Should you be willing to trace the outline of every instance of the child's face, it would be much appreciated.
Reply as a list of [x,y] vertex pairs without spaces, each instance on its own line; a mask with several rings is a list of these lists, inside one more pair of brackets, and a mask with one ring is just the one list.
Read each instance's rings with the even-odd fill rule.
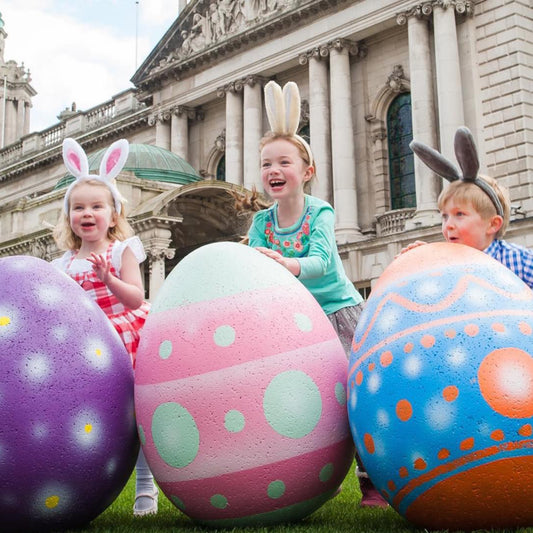
[[292,143],[285,139],[277,139],[267,143],[263,148],[261,152],[261,175],[263,187],[265,192],[275,199],[280,199],[297,195],[302,195],[304,184],[311,179],[313,172],[313,168],[305,163],[301,156],[297,147]]
[[69,200],[69,217],[71,227],[74,233],[84,241],[94,241],[106,239],[107,235],[108,229],[115,226],[115,219],[113,205],[113,199],[111,193],[107,187],[81,183],[72,190]]
[[444,205],[441,211],[442,223],[442,232],[446,240],[451,243],[457,243],[466,245],[481,250],[487,248],[494,239],[495,234],[500,227],[494,219],[501,218],[496,216],[488,219],[483,219],[470,202],[465,202],[457,201],[452,196]]

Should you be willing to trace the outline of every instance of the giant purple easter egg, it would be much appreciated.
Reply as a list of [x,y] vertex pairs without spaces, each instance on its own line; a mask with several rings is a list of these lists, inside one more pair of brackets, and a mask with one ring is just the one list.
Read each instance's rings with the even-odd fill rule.
[[138,353],[135,377],[135,399],[139,433],[144,452],[156,480],[168,498],[194,521],[217,526],[237,526],[299,519],[311,513],[333,496],[349,470],[354,454],[346,410],[346,377],[348,361],[338,338],[318,303],[302,284],[284,268],[259,252],[242,244],[223,242],[201,247],[184,258],[169,275],[154,302],[143,331]]
[[372,481],[394,508],[413,523],[427,529],[466,530],[533,526],[533,296],[533,292],[509,269],[480,251],[458,244],[439,243],[421,246],[401,255],[386,269],[373,290],[355,332],[348,379],[348,412],[355,443]]
[[59,530],[87,524],[113,502],[124,486],[133,469],[138,450],[133,398],[133,373],[129,357],[118,335],[103,312],[74,281],[43,260],[27,256],[0,258],[0,351],[2,362],[0,385],[0,407],[2,414],[0,433],[0,520],[2,530],[30,531]]

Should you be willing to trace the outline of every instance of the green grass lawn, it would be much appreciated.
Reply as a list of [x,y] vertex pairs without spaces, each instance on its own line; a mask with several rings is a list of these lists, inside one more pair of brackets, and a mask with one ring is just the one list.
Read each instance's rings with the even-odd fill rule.
[[[423,532],[427,530],[414,527],[392,509],[366,508],[359,508],[360,494],[357,482],[352,468],[344,483],[341,493],[305,519],[295,523],[259,527],[216,529],[196,525],[182,513],[160,492],[159,503],[159,514],[137,518],[131,514],[134,500],[134,477],[132,477],[116,501],[103,513],[87,526],[72,533],[88,532],[93,533],[126,533],[135,532],[144,533],[148,532],[175,533],[182,531],[186,533],[215,532],[235,533],[239,532],[248,533],[338,533],[396,533]],[[515,533],[532,533],[533,528],[512,530]],[[510,530],[493,530],[494,533],[510,533]]]

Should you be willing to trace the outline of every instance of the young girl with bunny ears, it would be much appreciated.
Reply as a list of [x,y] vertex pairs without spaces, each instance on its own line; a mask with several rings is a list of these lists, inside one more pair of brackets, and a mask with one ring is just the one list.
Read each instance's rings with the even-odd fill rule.
[[[354,331],[363,307],[363,299],[346,275],[338,251],[335,238],[335,217],[333,209],[327,202],[306,194],[306,189],[314,175],[314,162],[310,147],[306,141],[296,133],[300,118],[300,97],[297,85],[290,81],[282,88],[271,80],[265,87],[265,105],[271,129],[261,140],[261,177],[264,190],[274,201],[273,206],[256,212],[248,235],[250,245],[286,268],[304,284],[321,306],[337,332],[347,356],[350,355]],[[362,496],[361,505],[386,507],[387,503],[374,487],[359,460],[358,473]]]
[[[150,308],[144,297],[144,293],[139,265],[146,257],[140,238],[133,235],[133,231],[125,217],[122,198],[113,180],[123,168],[129,152],[129,143],[125,140],[118,140],[110,146],[103,157],[98,175],[89,174],[88,159],[82,147],[74,139],[67,138],[63,144],[63,157],[66,167],[76,178],[65,193],[63,216],[53,232],[58,248],[67,250],[63,256],[52,261],[52,264],[69,275],[89,293],[106,314],[121,337],[134,365],[139,339],[139,332],[144,324]],[[136,466],[136,492],[134,515],[139,516],[156,513],[158,508],[158,491],[141,449]]]

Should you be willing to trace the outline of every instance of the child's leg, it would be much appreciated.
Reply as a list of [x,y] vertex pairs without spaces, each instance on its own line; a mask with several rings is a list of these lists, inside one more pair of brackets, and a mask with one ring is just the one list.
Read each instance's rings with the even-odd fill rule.
[[[328,315],[328,317],[338,335],[347,357],[350,358],[352,341],[357,323],[365,305],[362,302],[360,305],[343,308],[336,312]],[[388,507],[388,504],[374,486],[367,473],[359,456],[356,451],[355,457],[356,463],[356,471],[362,495],[360,505],[364,507],[367,506]]]
[[362,496],[360,504],[361,507],[387,507],[388,504],[379,491],[375,487],[369,477],[359,456],[356,451],[355,457],[356,461],[356,472]]
[[142,449],[140,449],[136,465],[136,491],[135,502],[133,510],[135,516],[141,516],[151,514],[156,514],[158,510],[158,489],[155,484],[153,477],[145,458]]

